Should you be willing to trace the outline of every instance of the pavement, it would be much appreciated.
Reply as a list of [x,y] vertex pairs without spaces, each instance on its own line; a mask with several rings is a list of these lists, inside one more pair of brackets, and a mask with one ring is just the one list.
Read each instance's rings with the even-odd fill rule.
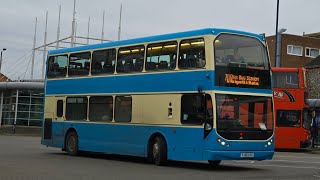
[[145,158],[141,158],[126,156],[112,155],[93,153],[87,153],[81,156],[70,156],[56,148],[48,148],[40,144],[40,137],[10,136],[1,135],[0,138],[0,180],[10,179],[29,180],[62,180],[66,179],[71,180],[110,180],[117,179],[139,180],[150,179],[154,180],[173,179],[187,180],[230,179],[257,179],[261,180],[268,179],[320,179],[320,155],[316,154],[311,154],[305,151],[295,152],[276,152],[274,156],[273,160],[263,161],[223,161],[219,167],[215,168],[211,168],[206,161],[171,161],[165,166],[156,166],[148,163]]
[[24,136],[28,136],[41,137],[42,132],[42,128],[41,127],[37,127],[29,126],[30,127],[22,126],[1,126],[0,129],[0,135],[11,135]]

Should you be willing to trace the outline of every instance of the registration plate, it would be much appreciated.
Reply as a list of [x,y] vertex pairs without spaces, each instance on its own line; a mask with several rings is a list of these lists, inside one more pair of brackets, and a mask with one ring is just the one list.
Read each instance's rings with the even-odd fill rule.
[[240,156],[242,158],[250,157],[254,157],[254,153],[241,153]]

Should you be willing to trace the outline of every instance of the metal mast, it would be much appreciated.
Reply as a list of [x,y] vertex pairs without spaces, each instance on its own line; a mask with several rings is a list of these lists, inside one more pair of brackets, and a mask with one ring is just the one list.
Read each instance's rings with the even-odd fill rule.
[[47,29],[48,15],[48,10],[46,13],[46,23],[45,27],[44,42],[43,57],[43,63],[42,72],[42,76],[40,77],[44,78],[45,63],[46,57],[46,50],[47,44],[46,46],[47,42],[46,44],[47,38]]
[[89,40],[90,28],[90,16],[88,22],[87,36],[87,44],[89,44]]
[[103,11],[103,18],[102,22],[103,20],[102,24],[102,28],[101,39],[101,44],[103,42],[104,36],[104,27],[105,15],[105,11]]
[[59,45],[60,33],[60,24],[61,10],[61,6],[60,4],[59,9],[58,24],[57,32],[57,36],[56,49],[59,49]]
[[32,60],[31,73],[31,79],[33,79],[34,67],[35,53],[36,40],[37,28],[37,18],[36,16],[35,23],[35,28],[34,33],[33,46],[32,53],[32,57],[31,62]]
[[75,31],[75,17],[76,13],[75,9],[76,5],[76,0],[74,0],[74,4],[73,17],[72,24],[71,39],[71,47],[75,46],[74,45],[74,41]]
[[121,24],[122,10],[122,5],[121,3],[120,10],[120,16],[119,21],[118,34],[118,40],[120,40],[121,30]]

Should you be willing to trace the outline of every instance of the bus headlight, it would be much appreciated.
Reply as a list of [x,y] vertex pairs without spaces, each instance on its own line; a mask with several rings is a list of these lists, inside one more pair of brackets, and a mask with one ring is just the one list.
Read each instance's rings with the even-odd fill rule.
[[226,144],[226,142],[222,141],[219,137],[217,140],[218,144],[219,143],[223,146],[227,145]]
[[270,142],[266,143],[270,146],[272,143]]

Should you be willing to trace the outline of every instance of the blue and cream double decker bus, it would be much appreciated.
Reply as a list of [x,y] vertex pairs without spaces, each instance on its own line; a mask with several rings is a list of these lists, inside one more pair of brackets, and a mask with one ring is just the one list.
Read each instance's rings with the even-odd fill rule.
[[48,54],[45,93],[45,105],[42,144],[51,147],[61,148],[71,155],[76,155],[81,151],[88,151],[146,157],[157,165],[162,165],[168,160],[207,160],[211,166],[216,166],[223,160],[261,160],[272,159],[274,152],[273,136],[274,132],[272,94],[270,68],[266,43],[264,36],[256,34],[232,30],[210,28],[198,30],[154,36],[50,51]]

